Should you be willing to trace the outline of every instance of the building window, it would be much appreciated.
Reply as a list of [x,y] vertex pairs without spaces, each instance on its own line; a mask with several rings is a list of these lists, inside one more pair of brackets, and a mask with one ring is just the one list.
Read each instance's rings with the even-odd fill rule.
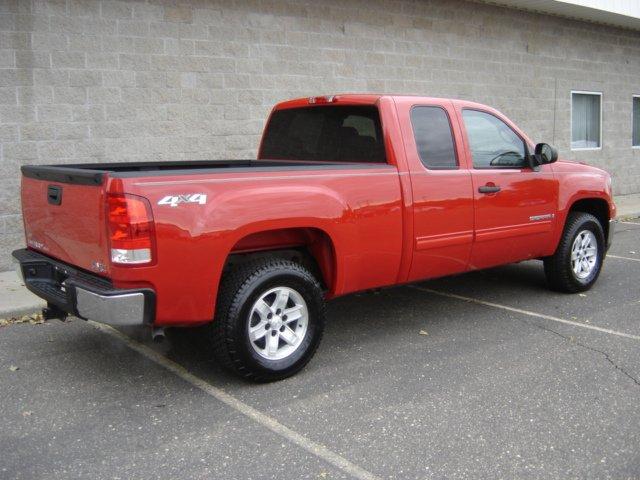
[[601,148],[602,109],[602,94],[591,92],[572,92],[571,119],[572,129],[571,146],[572,150],[589,149],[597,149]]
[[633,96],[633,107],[632,130],[632,146],[640,148],[640,96]]

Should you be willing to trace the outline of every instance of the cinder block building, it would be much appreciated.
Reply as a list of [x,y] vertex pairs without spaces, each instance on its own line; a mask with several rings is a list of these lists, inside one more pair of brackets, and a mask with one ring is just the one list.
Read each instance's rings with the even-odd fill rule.
[[3,185],[0,191],[0,271],[10,267],[10,251],[24,244],[19,201],[20,165],[32,164],[145,160],[241,158],[254,157],[265,118],[273,103],[291,97],[347,92],[387,92],[463,98],[490,104],[507,114],[536,140],[555,144],[563,157],[603,167],[613,173],[616,194],[640,193],[640,3],[636,0],[497,0],[492,2],[445,0],[0,0],[0,165]]

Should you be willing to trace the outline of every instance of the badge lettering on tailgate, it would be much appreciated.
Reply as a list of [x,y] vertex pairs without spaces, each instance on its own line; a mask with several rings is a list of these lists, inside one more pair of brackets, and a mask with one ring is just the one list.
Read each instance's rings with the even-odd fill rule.
[[194,193],[192,194],[170,195],[165,196],[159,202],[158,200],[158,205],[167,205],[171,207],[176,207],[180,204],[187,203],[196,203],[201,205],[205,205],[207,201],[207,195],[200,193]]

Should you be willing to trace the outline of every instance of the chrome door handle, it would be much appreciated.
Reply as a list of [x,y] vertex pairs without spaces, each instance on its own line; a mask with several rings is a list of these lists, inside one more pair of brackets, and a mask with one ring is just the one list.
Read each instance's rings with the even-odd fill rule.
[[502,189],[498,186],[493,185],[483,185],[485,186],[480,186],[478,189],[479,193],[487,194],[490,193],[496,193],[500,191]]

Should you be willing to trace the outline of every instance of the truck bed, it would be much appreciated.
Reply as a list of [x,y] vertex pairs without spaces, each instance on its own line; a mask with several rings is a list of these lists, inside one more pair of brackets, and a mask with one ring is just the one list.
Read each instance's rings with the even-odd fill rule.
[[111,178],[126,178],[148,176],[195,174],[228,172],[257,171],[299,170],[310,169],[344,169],[386,167],[394,168],[386,164],[374,163],[338,162],[275,160],[253,160],[217,160],[138,162],[91,163],[60,165],[29,165],[21,167],[23,175],[27,177],[56,182],[89,185],[102,185],[104,175],[108,174]]

